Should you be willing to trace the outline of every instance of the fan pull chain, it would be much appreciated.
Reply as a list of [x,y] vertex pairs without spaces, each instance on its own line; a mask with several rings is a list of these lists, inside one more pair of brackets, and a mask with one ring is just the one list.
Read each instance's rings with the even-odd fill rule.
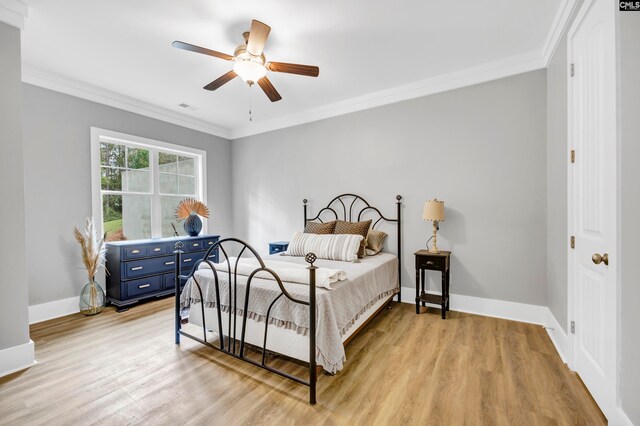
[[249,96],[249,121],[252,122],[252,91],[250,91]]

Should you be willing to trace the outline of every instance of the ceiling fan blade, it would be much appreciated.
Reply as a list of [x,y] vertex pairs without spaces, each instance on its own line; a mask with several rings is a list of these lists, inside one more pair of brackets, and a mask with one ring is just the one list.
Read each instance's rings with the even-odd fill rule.
[[272,102],[276,102],[282,99],[282,98],[270,81],[269,81],[267,77],[263,77],[257,81],[258,84],[269,98]]
[[235,78],[238,75],[232,70],[205,86],[204,87],[205,90],[213,91]]
[[268,62],[267,67],[270,71],[295,74],[312,77],[318,77],[319,73],[319,68],[316,66],[305,65],[285,63],[279,62]]
[[247,44],[247,52],[255,56],[259,56],[262,54],[266,41],[271,30],[269,26],[257,20],[253,20],[250,31],[249,38]]
[[223,53],[209,49],[201,47],[187,43],[179,41],[173,41],[172,46],[177,48],[207,55],[220,58],[226,60],[232,60],[233,56]]

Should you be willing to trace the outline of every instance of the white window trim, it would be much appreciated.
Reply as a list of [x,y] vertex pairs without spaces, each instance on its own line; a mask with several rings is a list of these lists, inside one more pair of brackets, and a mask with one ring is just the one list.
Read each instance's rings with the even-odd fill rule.
[[[207,206],[206,151],[185,146],[155,140],[95,127],[91,127],[91,179],[92,201],[92,216],[101,235],[103,234],[103,220],[100,171],[100,142],[105,139],[120,144],[135,147],[143,147],[168,152],[185,153],[201,157],[197,173],[201,183],[197,196]],[[157,167],[152,167],[152,196],[154,200],[151,207],[155,210],[160,210],[159,196],[154,189],[159,172]],[[160,234],[159,223],[152,227],[152,235],[156,235],[155,239]],[[202,232],[206,234],[208,230],[208,221],[204,219]],[[153,211],[151,216],[159,217],[159,211]],[[155,151],[149,161],[156,161]]]

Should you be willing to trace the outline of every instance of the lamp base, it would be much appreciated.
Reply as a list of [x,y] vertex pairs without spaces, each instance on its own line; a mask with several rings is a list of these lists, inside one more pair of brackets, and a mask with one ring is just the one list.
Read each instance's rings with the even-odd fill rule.
[[437,248],[431,247],[433,248],[429,248],[428,251],[429,253],[438,254],[441,252],[438,248]]

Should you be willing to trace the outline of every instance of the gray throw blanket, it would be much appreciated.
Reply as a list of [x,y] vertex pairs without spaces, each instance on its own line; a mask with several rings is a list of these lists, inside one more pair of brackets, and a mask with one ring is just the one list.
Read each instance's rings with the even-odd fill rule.
[[[316,288],[317,314],[317,346],[316,355],[317,363],[330,373],[335,373],[343,368],[343,363],[346,359],[342,337],[366,310],[381,299],[389,297],[397,292],[397,257],[387,254],[383,254],[367,258],[357,264],[336,261],[318,260],[315,264],[321,268],[344,269],[347,273],[347,280],[332,284],[333,290]],[[307,335],[309,330],[309,311],[308,306],[292,302],[284,296],[272,307],[269,323],[277,326],[292,330],[299,334]],[[248,317],[256,321],[265,322],[268,308],[271,303],[280,293],[278,285],[274,280],[253,278],[251,286],[249,302]],[[192,277],[188,280],[181,294],[181,307],[187,307],[191,304],[199,303],[204,299],[205,307],[216,308],[215,299],[215,280],[211,269],[200,269],[194,275],[202,289],[202,299]],[[218,272],[220,291],[221,312],[228,313],[233,305],[229,299],[228,272]],[[293,297],[300,300],[309,301],[309,284],[292,283],[284,282],[284,286]],[[234,312],[242,316],[247,277],[238,275],[236,296],[237,306]],[[305,261],[301,258],[272,256],[268,259],[301,264]],[[207,324],[207,328],[217,332],[217,323]]]

